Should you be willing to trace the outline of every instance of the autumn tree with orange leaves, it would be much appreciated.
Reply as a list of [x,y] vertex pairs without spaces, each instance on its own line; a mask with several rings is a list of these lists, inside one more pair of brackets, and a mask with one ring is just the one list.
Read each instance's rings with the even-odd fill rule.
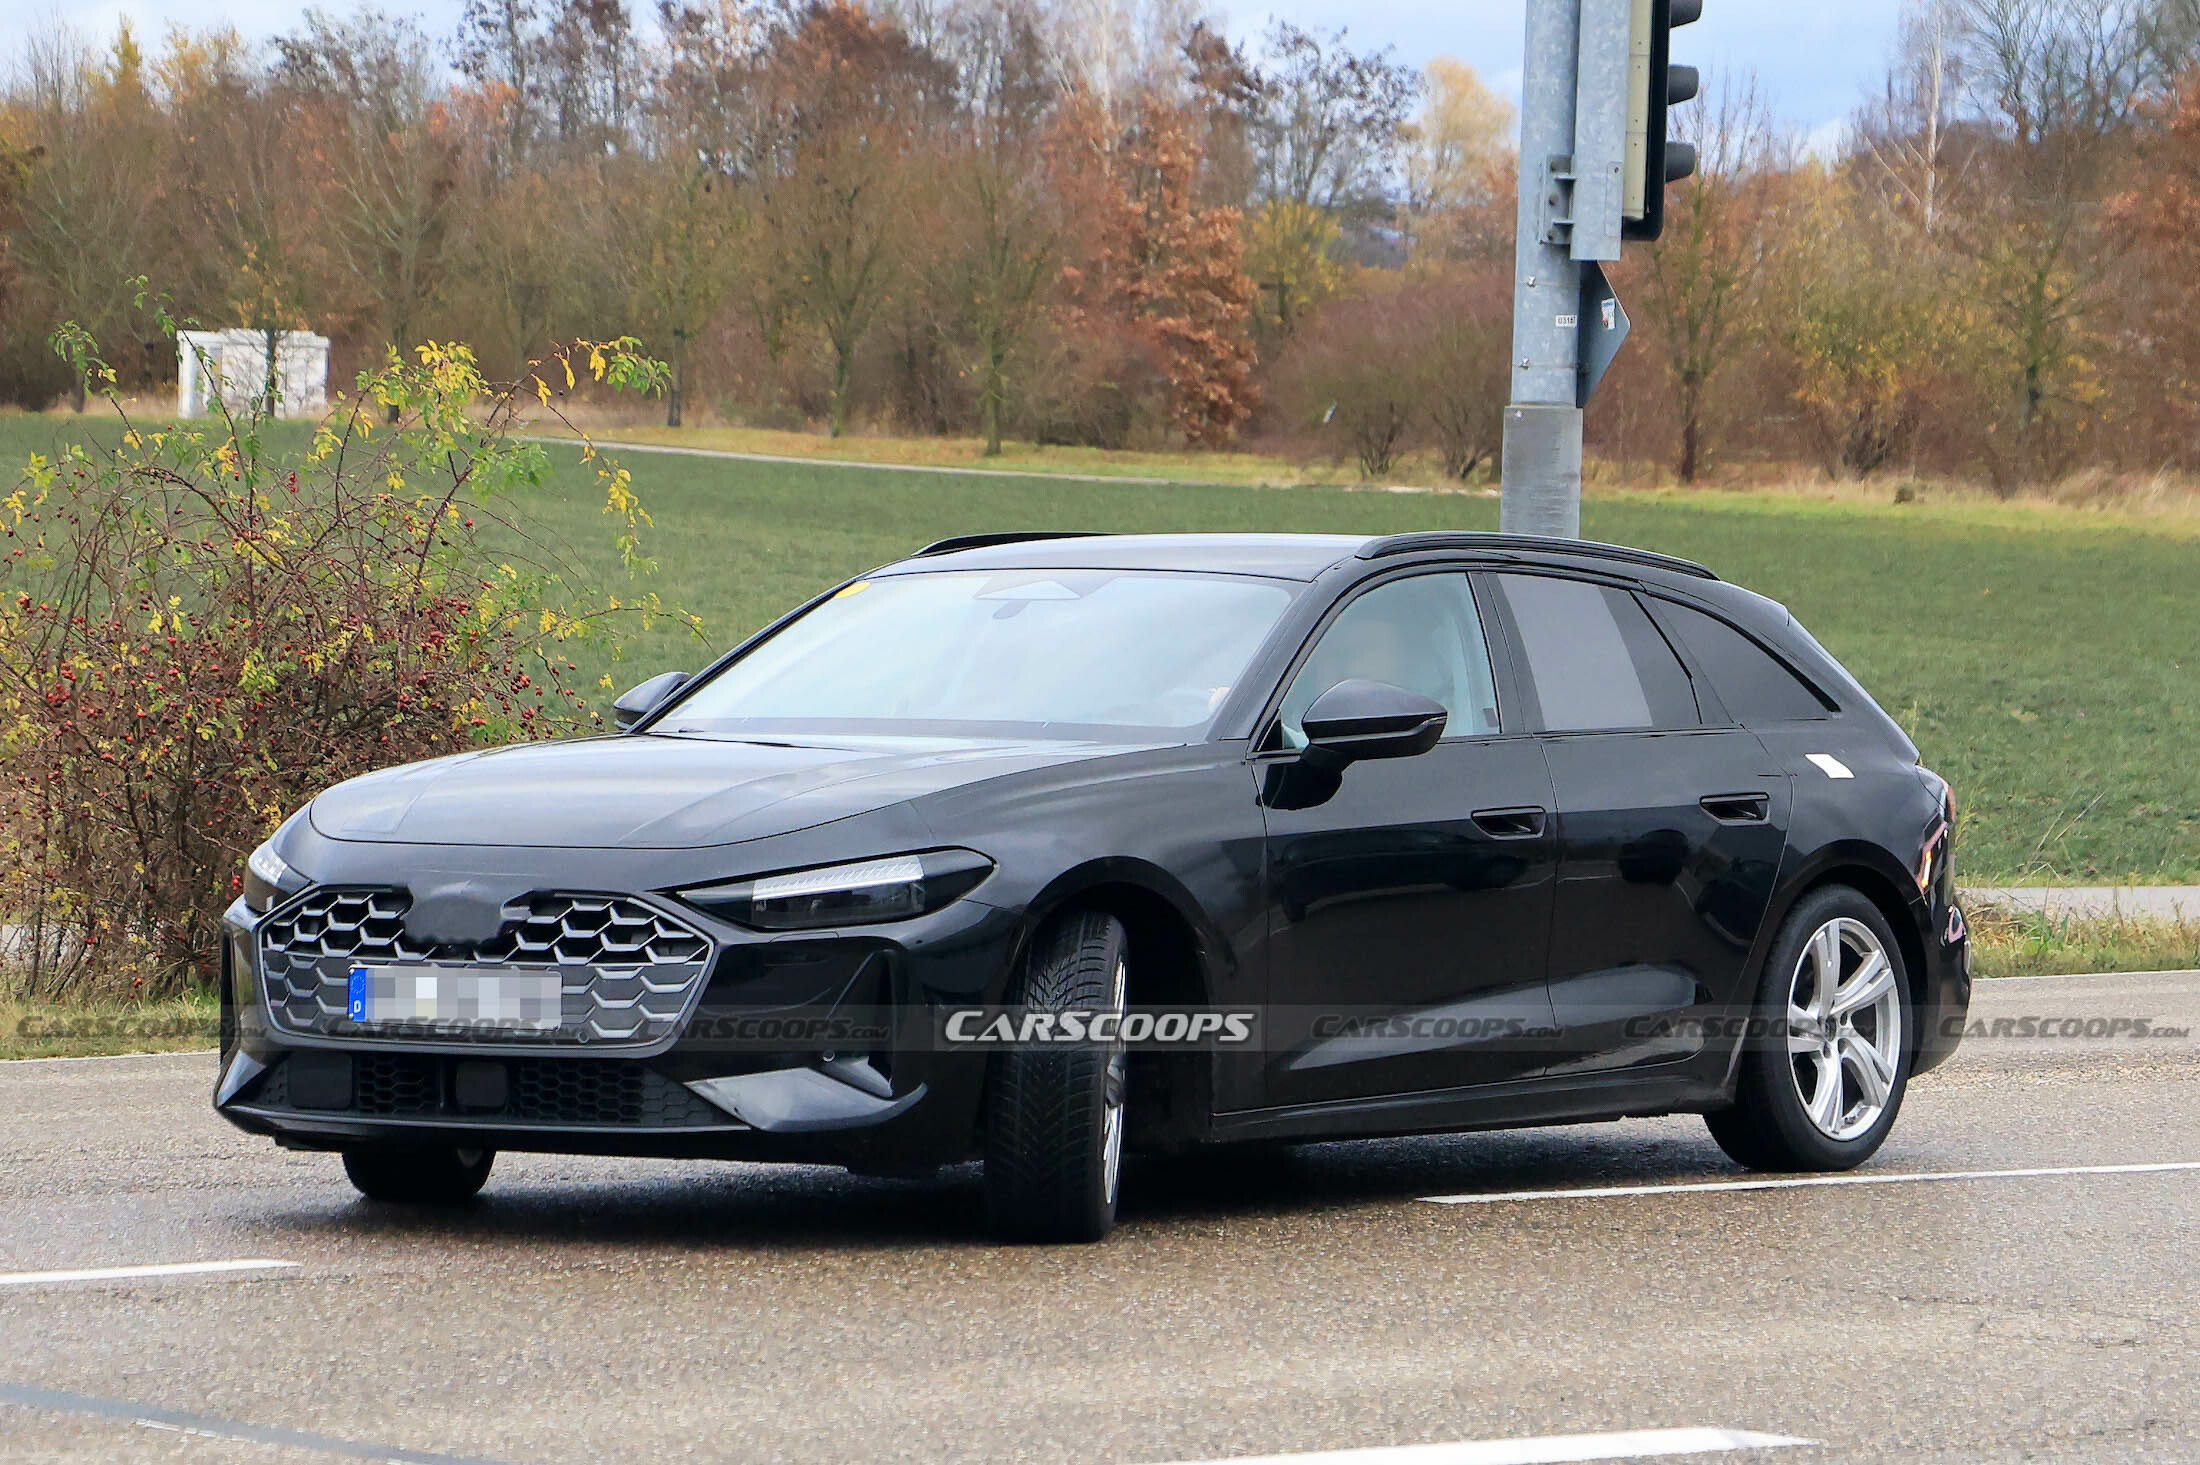
[[1188,444],[1213,447],[1223,444],[1259,403],[1249,325],[1255,288],[1242,266],[1241,213],[1235,208],[1202,206],[1195,197],[1198,154],[1185,115],[1155,97],[1142,100],[1130,125],[1118,127],[1095,98],[1083,94],[1070,101],[1053,146],[1059,190],[1083,215],[1068,233],[1084,247],[1063,272],[1065,325],[1073,333],[1123,330],[1145,347],[1166,382],[1169,420]]

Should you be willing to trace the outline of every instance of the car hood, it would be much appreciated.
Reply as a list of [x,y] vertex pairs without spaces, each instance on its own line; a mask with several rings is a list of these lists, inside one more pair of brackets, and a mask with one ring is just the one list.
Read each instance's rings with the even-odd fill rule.
[[310,821],[319,834],[341,840],[423,844],[589,848],[698,848],[796,831],[983,779],[1128,751],[1131,747],[1054,741],[978,741],[890,738],[765,743],[681,736],[626,735],[515,746],[398,767],[353,779],[321,795],[311,805]]

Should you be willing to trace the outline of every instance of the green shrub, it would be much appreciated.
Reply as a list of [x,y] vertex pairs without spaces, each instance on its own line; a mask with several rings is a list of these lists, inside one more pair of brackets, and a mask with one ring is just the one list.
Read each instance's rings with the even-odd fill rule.
[[[522,393],[554,411],[576,386],[653,391],[663,373],[628,341],[573,346],[534,364],[521,387],[492,387],[465,346],[432,344],[372,372],[311,431],[310,446],[254,410],[205,425],[148,426],[130,420],[82,333],[65,328],[55,345],[106,394],[117,420],[99,441],[31,460],[0,510],[0,918],[10,985],[32,999],[126,991],[159,996],[203,982],[217,958],[218,918],[238,888],[242,860],[282,819],[327,785],[377,767],[570,729],[594,718],[566,678],[575,639],[610,637],[661,612],[652,596],[625,606],[587,584],[561,553],[515,523],[505,496],[549,471],[543,449],[510,434]],[[644,570],[639,535],[648,522],[626,470],[589,449],[622,558]]]

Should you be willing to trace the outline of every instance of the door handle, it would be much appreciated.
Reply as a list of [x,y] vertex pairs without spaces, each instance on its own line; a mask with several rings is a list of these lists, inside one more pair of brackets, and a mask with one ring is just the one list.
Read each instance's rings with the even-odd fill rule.
[[1470,817],[1486,833],[1495,839],[1514,840],[1532,839],[1542,836],[1548,814],[1541,807],[1478,811]]
[[1700,801],[1703,808],[1721,823],[1739,825],[1768,823],[1770,813],[1770,797],[1760,793],[1709,795]]

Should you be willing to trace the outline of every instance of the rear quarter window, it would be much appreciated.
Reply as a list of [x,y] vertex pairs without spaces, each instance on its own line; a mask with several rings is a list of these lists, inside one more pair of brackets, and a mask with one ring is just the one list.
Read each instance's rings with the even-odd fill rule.
[[1670,601],[1652,600],[1656,617],[1672,638],[1685,649],[1730,715],[1743,724],[1816,720],[1827,717],[1830,709],[1815,690],[1752,638],[1715,616]]

